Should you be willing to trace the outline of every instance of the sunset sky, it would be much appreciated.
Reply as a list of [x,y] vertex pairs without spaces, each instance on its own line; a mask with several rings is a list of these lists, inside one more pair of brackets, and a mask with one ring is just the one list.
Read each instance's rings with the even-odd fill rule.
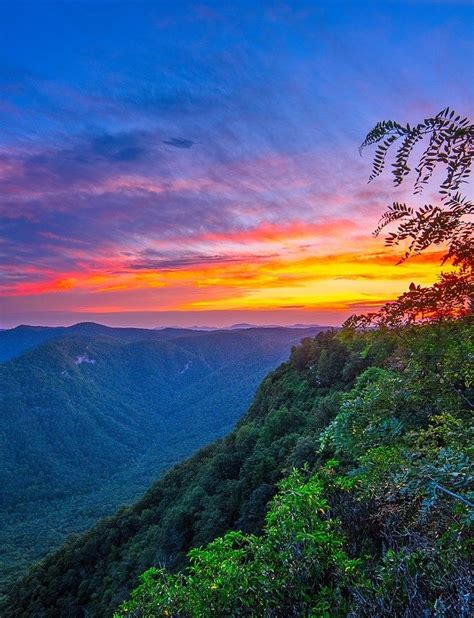
[[388,176],[367,185],[372,153],[359,156],[358,146],[377,120],[392,118],[411,124],[448,106],[465,115],[472,115],[474,95],[473,2],[432,1],[222,2],[0,1],[0,328],[21,324],[66,324],[92,320],[113,325],[228,325],[236,322],[340,324],[344,318],[395,297],[412,281],[432,284],[439,269],[439,255],[431,255],[396,266],[396,254],[371,234],[384,207],[395,199],[411,200],[410,187],[395,191]]

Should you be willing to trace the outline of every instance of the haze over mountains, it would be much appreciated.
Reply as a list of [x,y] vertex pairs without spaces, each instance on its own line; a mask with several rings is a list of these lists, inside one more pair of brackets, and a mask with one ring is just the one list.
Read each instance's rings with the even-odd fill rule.
[[218,330],[234,330],[254,328],[291,328],[296,329],[317,328],[321,327],[317,324],[292,324],[283,326],[278,324],[256,324],[243,322],[245,323],[237,323],[227,327],[205,326],[200,326],[196,325],[188,327],[188,328],[175,325],[170,327],[162,326],[164,327],[156,327],[156,330],[171,328],[175,328],[187,330],[215,331]]
[[112,513],[118,505],[136,499],[164,470],[205,444],[226,433],[246,409],[258,384],[267,373],[288,357],[291,347],[307,336],[313,336],[321,327],[299,328],[266,327],[212,331],[172,328],[156,330],[107,327],[92,323],[82,323],[69,327],[52,328],[24,326],[0,332],[0,419],[3,430],[0,434],[0,482],[2,486],[0,513],[3,523],[0,533],[1,556],[0,569],[6,581],[44,553],[60,544],[67,534],[84,530],[102,516]]

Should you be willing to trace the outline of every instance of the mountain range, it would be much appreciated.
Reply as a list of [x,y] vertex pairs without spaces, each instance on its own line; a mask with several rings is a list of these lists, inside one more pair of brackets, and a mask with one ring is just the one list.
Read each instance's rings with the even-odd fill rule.
[[85,530],[101,517],[110,514],[120,505],[138,498],[163,471],[201,447],[229,431],[245,410],[262,378],[288,356],[290,349],[304,337],[311,336],[323,329],[253,328],[212,332],[170,328],[158,330],[107,327],[92,323],[83,323],[70,327],[51,328],[23,326],[0,332],[0,455],[1,461],[0,542],[1,548],[0,569],[5,583],[47,552],[60,545],[67,535]]

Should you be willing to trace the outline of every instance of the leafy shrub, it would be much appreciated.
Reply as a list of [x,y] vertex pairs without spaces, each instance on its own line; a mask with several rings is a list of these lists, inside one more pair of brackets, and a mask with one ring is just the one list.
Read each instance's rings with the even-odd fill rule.
[[316,475],[306,479],[301,472],[294,472],[280,484],[280,491],[270,504],[263,535],[259,537],[238,532],[230,532],[205,547],[191,550],[189,554],[190,564],[182,574],[171,575],[162,569],[151,569],[142,576],[140,585],[132,594],[132,599],[123,605],[117,616],[184,616],[199,617],[208,615],[223,616],[265,615],[282,616],[329,615],[345,615],[349,596],[349,588],[357,579],[356,573],[359,560],[349,558],[344,549],[344,542],[337,521],[329,518],[329,505],[324,496],[324,482]]

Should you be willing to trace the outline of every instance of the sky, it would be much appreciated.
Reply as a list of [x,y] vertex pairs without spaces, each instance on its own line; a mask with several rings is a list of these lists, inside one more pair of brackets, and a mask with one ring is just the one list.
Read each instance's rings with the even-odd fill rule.
[[156,326],[224,326],[237,322],[339,324],[349,315],[371,309],[403,292],[411,281],[431,285],[440,269],[438,253],[396,265],[397,254],[371,233],[385,207],[395,199],[412,201],[410,185],[395,190],[388,175],[368,185],[372,153],[359,154],[358,147],[375,123],[385,118],[414,123],[449,106],[464,115],[472,115],[474,88],[474,3],[465,1],[383,1],[240,2],[42,1],[0,1],[0,328],[23,323],[53,325],[95,320],[109,325]]

